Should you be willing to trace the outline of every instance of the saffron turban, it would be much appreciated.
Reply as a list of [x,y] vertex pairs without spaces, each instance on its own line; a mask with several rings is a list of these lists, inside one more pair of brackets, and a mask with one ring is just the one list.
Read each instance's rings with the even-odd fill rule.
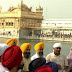
[[0,57],[2,55],[5,50],[9,47],[7,44],[1,44],[0,42]]
[[53,46],[53,48],[60,47],[61,48],[62,47],[61,43],[55,43]]
[[22,53],[21,49],[17,46],[12,46],[8,48],[7,48],[3,54],[1,58],[1,61],[3,66],[8,68],[12,68],[17,66],[21,63],[22,59]]
[[41,46],[44,50],[44,43],[42,42],[38,43],[37,43],[34,48],[36,52],[37,51],[40,49]]
[[22,53],[29,47],[31,51],[31,44],[29,43],[23,43],[20,48],[21,48],[22,52]]
[[34,72],[38,67],[43,66],[46,62],[45,58],[38,58],[32,61],[31,62],[29,65],[29,71],[30,71]]
[[9,39],[6,41],[6,43],[9,47],[13,45],[14,41],[17,45],[17,39],[13,38]]
[[47,62],[49,63],[44,64],[44,66],[49,66],[55,71],[53,72],[58,72],[58,65],[56,63],[52,62]]
[[33,72],[54,72],[52,68],[48,66],[42,66],[38,68]]

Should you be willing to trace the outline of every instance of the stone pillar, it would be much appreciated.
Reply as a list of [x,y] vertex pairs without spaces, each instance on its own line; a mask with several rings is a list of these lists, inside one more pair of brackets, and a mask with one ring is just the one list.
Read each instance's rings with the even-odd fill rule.
[[60,38],[62,38],[62,32],[60,32]]
[[34,30],[32,30],[32,36],[34,36]]
[[63,40],[65,40],[64,29],[63,31]]
[[15,28],[17,29],[18,27],[18,19],[16,19],[14,23]]

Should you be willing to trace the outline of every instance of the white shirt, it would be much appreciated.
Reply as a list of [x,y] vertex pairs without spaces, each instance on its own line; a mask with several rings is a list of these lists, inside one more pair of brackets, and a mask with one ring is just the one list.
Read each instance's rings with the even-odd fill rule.
[[57,56],[53,53],[51,53],[46,56],[46,61],[49,62],[54,62],[61,65],[62,69],[62,70],[59,70],[59,72],[63,72],[63,67],[66,66],[68,66],[68,63],[65,55],[61,55],[61,54],[58,56]]
[[5,72],[6,70],[5,66],[4,68],[1,62],[0,63],[0,72]]
[[24,65],[23,70],[25,71],[29,71],[29,69],[28,68],[31,61],[31,58],[27,59],[23,57],[23,61]]
[[[40,57],[37,53],[31,57],[31,61],[37,58],[41,58]],[[44,55],[43,58],[45,58]]]
[[20,72],[21,72],[21,70],[21,69],[17,71]]

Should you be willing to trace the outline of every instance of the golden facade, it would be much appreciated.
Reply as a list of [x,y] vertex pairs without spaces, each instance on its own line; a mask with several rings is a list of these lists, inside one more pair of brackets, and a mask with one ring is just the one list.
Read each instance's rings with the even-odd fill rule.
[[25,35],[29,35],[30,32],[32,32],[32,29],[28,29],[31,27],[41,27],[42,19],[43,19],[42,15],[42,11],[43,9],[39,6],[40,7],[36,8],[36,12],[32,12],[32,7],[28,8],[25,4],[24,5],[22,1],[20,5],[19,3],[17,7],[13,7],[13,6],[8,9],[8,12],[2,13],[0,13],[0,35],[11,35],[13,37],[14,36],[19,37],[23,36],[22,37]]

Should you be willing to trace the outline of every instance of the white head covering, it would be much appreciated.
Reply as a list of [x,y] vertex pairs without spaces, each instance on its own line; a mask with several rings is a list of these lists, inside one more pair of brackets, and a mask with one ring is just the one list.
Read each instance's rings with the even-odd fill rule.
[[53,48],[60,47],[61,48],[62,47],[61,43],[55,43],[53,46]]
[[2,55],[5,50],[9,47],[7,44],[1,44],[0,42],[0,57]]

